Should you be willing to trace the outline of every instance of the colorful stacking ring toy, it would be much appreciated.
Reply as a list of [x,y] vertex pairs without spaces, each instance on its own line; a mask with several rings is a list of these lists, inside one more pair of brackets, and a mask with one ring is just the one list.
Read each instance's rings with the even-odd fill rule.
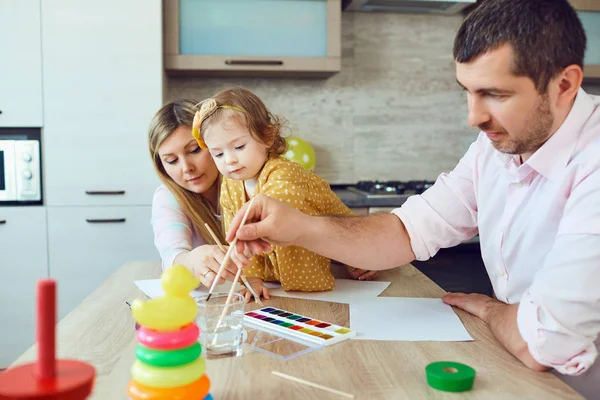
[[199,281],[186,266],[174,265],[161,274],[161,285],[165,293],[162,297],[145,301],[135,299],[131,306],[132,313],[138,325],[136,335],[138,343],[135,351],[136,359],[131,368],[131,379],[126,389],[129,400],[212,400],[210,393],[210,379],[205,375],[206,363],[202,355],[202,348],[198,341],[200,330],[194,322],[197,311],[197,303],[188,293],[199,285]]
[[137,331],[137,339],[139,343],[147,347],[159,350],[174,350],[190,346],[196,342],[200,333],[199,329],[195,323],[191,323],[177,330],[171,331],[157,331],[141,326]]
[[190,363],[182,366],[165,368],[163,367],[155,367],[145,364],[138,360],[135,361],[131,369],[132,378],[143,385],[158,388],[170,388],[178,386],[188,385],[201,377],[205,372],[205,359],[201,357]]
[[196,359],[201,355],[201,345],[197,342],[191,346],[175,350],[158,350],[146,347],[142,345],[138,345],[135,352],[137,359],[148,365],[159,367],[175,367],[190,363]]
[[130,381],[127,389],[127,394],[131,400],[187,400],[212,399],[208,393],[210,388],[210,381],[206,374],[188,385],[171,388],[157,388],[147,386],[133,380]]

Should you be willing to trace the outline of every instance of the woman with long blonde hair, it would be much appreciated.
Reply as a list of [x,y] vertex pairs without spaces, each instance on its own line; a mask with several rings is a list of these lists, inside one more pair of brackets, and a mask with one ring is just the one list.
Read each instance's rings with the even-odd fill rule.
[[[216,244],[204,224],[209,225],[220,241],[225,243],[221,227],[219,199],[220,174],[208,150],[200,148],[191,134],[193,118],[197,110],[197,102],[190,99],[180,99],[166,104],[155,114],[150,125],[148,139],[149,151],[155,168],[162,183],[155,192],[152,205],[152,223],[156,246],[161,256],[163,270],[174,264],[181,264],[190,269],[201,281],[203,285],[210,286],[225,255]],[[237,269],[233,263],[229,263],[221,277],[228,280],[233,281]]]

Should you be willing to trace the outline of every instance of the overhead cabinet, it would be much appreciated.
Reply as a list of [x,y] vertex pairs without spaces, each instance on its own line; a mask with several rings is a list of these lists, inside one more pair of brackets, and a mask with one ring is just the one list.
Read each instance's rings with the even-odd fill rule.
[[341,0],[165,0],[164,5],[165,70],[171,75],[238,76],[328,76],[341,70]]

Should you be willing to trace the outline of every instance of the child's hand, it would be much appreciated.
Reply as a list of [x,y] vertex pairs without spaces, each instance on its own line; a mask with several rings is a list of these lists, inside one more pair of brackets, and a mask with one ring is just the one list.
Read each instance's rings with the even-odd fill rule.
[[245,248],[244,249],[244,253],[240,253],[239,254],[238,249],[237,247],[232,249],[232,251],[230,255],[230,260],[239,268],[244,268],[248,266],[252,263],[252,259],[253,255],[247,252]]
[[375,278],[379,275],[380,271],[375,270],[375,271],[364,270],[346,265],[345,266],[349,274],[352,279],[363,280],[371,280]]
[[[270,298],[269,291],[264,285],[262,279],[258,278],[247,278],[248,281],[257,295],[264,298],[268,301]],[[248,289],[244,288],[238,292],[245,296],[245,303],[249,303],[253,297],[252,293]]]

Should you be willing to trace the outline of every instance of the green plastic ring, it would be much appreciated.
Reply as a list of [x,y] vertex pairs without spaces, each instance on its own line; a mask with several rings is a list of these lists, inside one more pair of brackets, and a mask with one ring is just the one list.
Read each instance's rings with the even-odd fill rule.
[[190,346],[175,350],[157,350],[138,344],[135,353],[137,359],[146,364],[158,367],[174,367],[187,364],[197,359],[201,354],[201,345],[197,342]]
[[473,386],[476,374],[474,369],[464,364],[453,362],[436,362],[428,365],[425,369],[428,384],[433,388],[448,392],[461,392],[470,390]]

